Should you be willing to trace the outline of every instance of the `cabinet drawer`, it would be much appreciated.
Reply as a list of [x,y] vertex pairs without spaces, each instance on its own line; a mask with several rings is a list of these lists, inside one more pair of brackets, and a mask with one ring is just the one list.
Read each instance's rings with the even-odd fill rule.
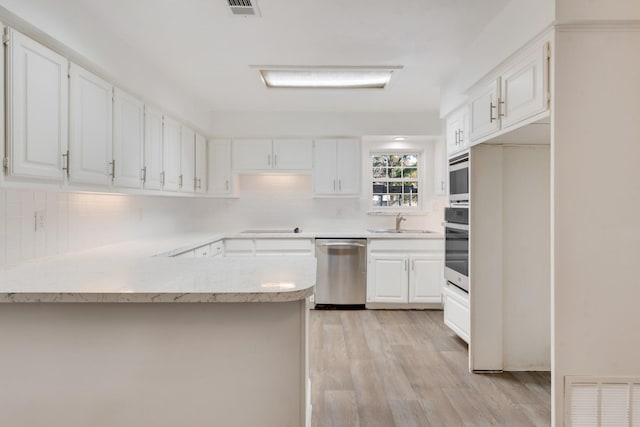
[[313,253],[313,243],[312,239],[256,239],[255,244],[256,252],[259,253],[263,252],[276,253],[301,253],[309,255]]
[[410,252],[436,251],[443,254],[444,247],[444,243],[443,239],[370,239],[368,243],[368,249],[372,252],[403,252],[412,251]]
[[214,257],[222,255],[224,248],[223,241],[217,241],[210,244],[210,257]]
[[444,289],[444,323],[469,344],[470,341],[470,319],[469,298],[468,294],[464,293],[453,286],[447,283]]
[[254,251],[254,243],[252,239],[226,239],[224,242],[224,251],[226,255],[253,255]]

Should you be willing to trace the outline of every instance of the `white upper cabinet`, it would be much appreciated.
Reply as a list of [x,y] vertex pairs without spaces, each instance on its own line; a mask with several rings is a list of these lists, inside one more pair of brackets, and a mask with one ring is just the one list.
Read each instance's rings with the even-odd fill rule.
[[68,62],[65,58],[14,30],[8,29],[7,74],[7,137],[8,175],[21,178],[36,178],[63,181],[67,167],[68,121]]
[[163,118],[163,164],[162,181],[163,189],[169,191],[180,191],[180,186],[181,146],[180,142],[181,138],[180,131],[181,125],[176,121],[165,116]]
[[258,171],[271,169],[273,164],[272,141],[269,139],[237,139],[233,141],[233,168],[237,171]]
[[540,115],[549,109],[550,93],[548,75],[550,55],[549,42],[542,45],[538,45],[526,52],[497,75],[496,79],[483,88],[473,93],[470,104],[470,137],[473,142],[478,142],[487,138],[498,132],[512,129],[527,123],[527,119],[535,120]]
[[143,154],[144,140],[144,104],[139,100],[116,88],[114,92],[114,114],[113,157],[115,174],[113,182],[115,186],[134,188],[140,188],[142,181]]
[[451,114],[447,119],[447,131],[446,135],[447,143],[447,151],[449,155],[462,151],[469,147],[469,118],[468,107],[465,106]]
[[114,168],[112,152],[112,119],[113,87],[109,83],[76,65],[71,63],[70,72],[70,128],[69,151],[69,180],[76,183],[99,184],[108,185],[113,178]]
[[232,145],[231,140],[225,139],[216,139],[208,141],[208,172],[207,177],[209,194],[225,196],[231,194],[233,190],[232,171],[231,165]]
[[360,169],[361,161],[359,140],[355,139],[319,139],[314,141],[313,147],[314,165],[313,170],[314,192],[317,195],[356,195],[360,194]]
[[502,109],[501,101],[499,99],[499,94],[500,80],[497,79],[486,86],[473,97],[470,103],[470,139],[476,140],[495,132],[500,129],[500,117]]
[[144,163],[142,176],[144,188],[158,190],[162,188],[163,172],[163,118],[162,113],[145,106],[144,115],[144,123],[145,127],[144,140]]
[[180,190],[184,192],[195,192],[195,131],[185,126],[181,126],[181,137],[180,176],[179,180],[180,186]]
[[233,166],[234,170],[242,172],[279,171],[310,171],[312,166],[312,144],[311,140],[303,139],[284,139],[280,140],[262,139],[239,139],[233,141]]
[[527,56],[502,73],[501,84],[501,96],[504,103],[501,110],[501,125],[504,130],[532,116],[545,111],[548,107],[547,73],[546,62],[549,52],[549,45],[545,44],[544,49],[535,49],[533,53]]
[[198,193],[207,193],[207,141],[205,137],[197,133],[196,132],[195,139],[195,191]]
[[302,171],[308,171],[312,169],[312,141],[307,139],[277,139],[273,141],[273,168],[281,170]]

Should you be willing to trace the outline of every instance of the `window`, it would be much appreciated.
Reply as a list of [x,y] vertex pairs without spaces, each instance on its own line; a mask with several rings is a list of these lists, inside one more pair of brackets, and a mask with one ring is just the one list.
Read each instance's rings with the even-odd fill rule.
[[418,189],[419,177],[419,154],[414,152],[409,152],[405,153],[371,153],[372,180],[372,206],[375,208],[403,208],[419,209],[419,193]]

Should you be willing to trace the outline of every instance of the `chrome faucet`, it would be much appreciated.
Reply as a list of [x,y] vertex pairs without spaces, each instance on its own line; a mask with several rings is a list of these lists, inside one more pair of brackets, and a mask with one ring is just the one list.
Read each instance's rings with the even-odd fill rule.
[[406,221],[406,218],[401,214],[403,213],[398,213],[395,218],[396,222],[395,225],[395,229],[396,231],[400,231],[401,223],[402,221]]

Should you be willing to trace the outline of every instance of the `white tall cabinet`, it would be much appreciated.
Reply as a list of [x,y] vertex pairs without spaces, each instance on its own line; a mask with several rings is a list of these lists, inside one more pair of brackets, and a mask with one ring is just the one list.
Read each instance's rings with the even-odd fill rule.
[[137,188],[141,186],[142,175],[144,136],[144,104],[139,100],[116,88],[114,92],[114,132],[113,139],[114,185],[121,187]]
[[161,112],[145,106],[144,115],[144,123],[145,127],[144,140],[144,164],[142,173],[144,188],[158,190],[162,188],[163,174],[163,117]]
[[180,165],[181,147],[180,140],[181,136],[180,131],[180,123],[164,115],[163,120],[163,161],[162,184],[162,189],[170,191],[180,191]]
[[22,178],[37,178],[63,182],[67,165],[68,133],[68,62],[65,58],[13,29],[9,29],[7,35],[7,117],[7,171],[10,176]]
[[112,148],[112,116],[113,88],[111,84],[78,66],[71,63],[70,70],[70,127],[69,150],[69,181],[76,183],[96,184],[109,185],[114,175]]

